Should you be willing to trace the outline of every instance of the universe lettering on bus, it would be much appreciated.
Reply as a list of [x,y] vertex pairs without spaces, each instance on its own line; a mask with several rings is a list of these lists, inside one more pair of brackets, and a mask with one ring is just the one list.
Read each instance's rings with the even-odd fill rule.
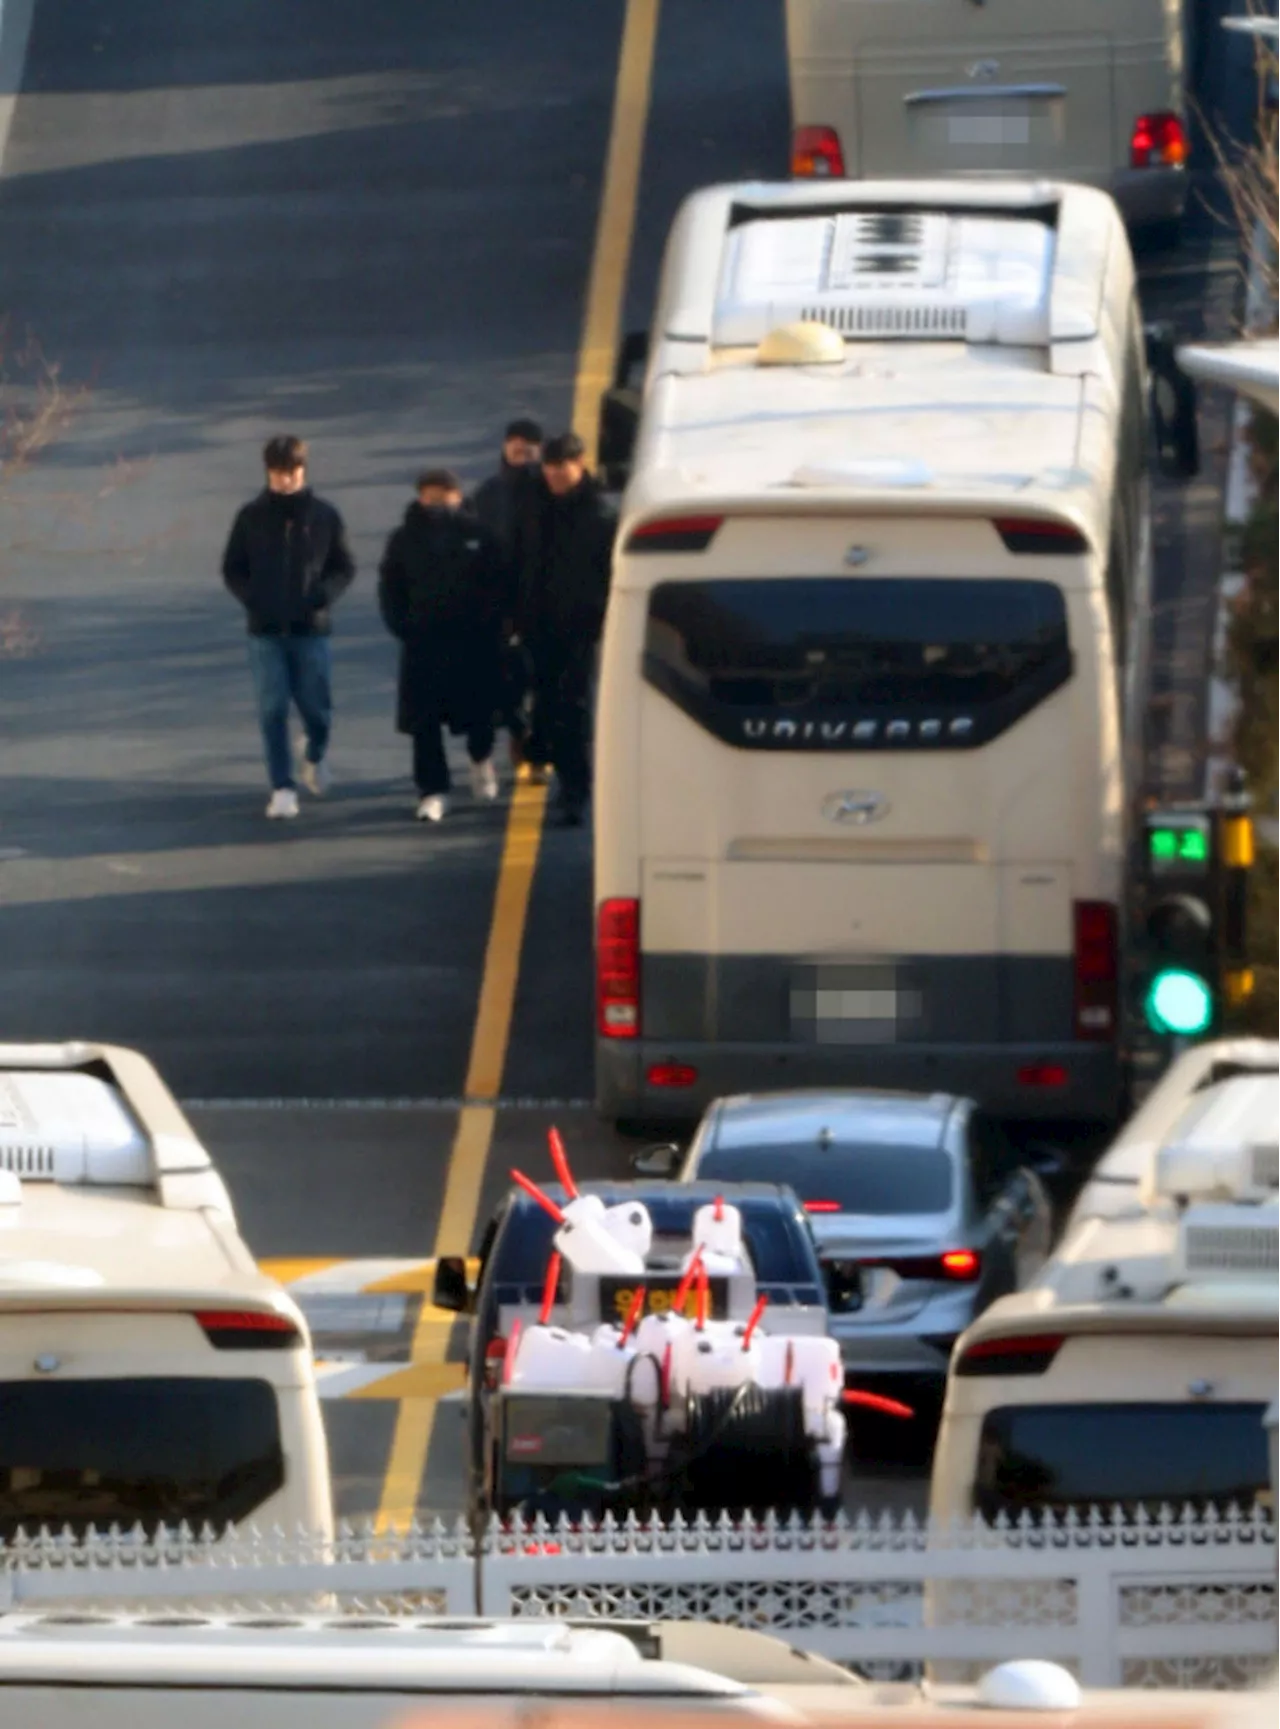
[[974,717],[960,716],[947,719],[928,718],[915,721],[903,718],[847,720],[799,720],[789,717],[770,719],[742,719],[743,736],[749,741],[814,742],[821,744],[888,742],[894,741],[939,742],[966,742],[973,737],[975,729]]

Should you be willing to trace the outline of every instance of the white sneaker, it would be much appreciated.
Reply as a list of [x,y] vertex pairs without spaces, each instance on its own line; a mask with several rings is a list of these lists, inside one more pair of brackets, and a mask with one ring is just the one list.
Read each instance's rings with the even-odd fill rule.
[[332,784],[332,775],[327,761],[322,759],[319,763],[312,763],[303,755],[299,765],[299,777],[303,785],[313,796],[322,797],[328,792]]
[[448,804],[447,799],[442,795],[430,795],[422,798],[418,805],[416,815],[418,821],[436,823],[442,821],[447,812]]
[[497,799],[499,792],[498,780],[493,760],[489,758],[481,762],[470,764],[470,781],[472,796],[478,800],[491,802]]
[[270,819],[293,819],[299,816],[300,810],[297,792],[291,788],[282,788],[274,790],[264,814]]

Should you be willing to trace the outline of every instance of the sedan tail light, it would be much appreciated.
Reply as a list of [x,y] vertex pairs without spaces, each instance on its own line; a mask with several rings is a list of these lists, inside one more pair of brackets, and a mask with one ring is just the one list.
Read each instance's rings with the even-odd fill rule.
[[966,1248],[945,1251],[936,1255],[914,1256],[856,1257],[854,1264],[863,1269],[886,1269],[907,1280],[945,1281],[964,1283],[975,1282],[981,1275],[981,1256],[978,1251]]
[[841,142],[836,129],[825,126],[801,126],[794,131],[792,153],[792,173],[794,177],[811,178],[843,178],[846,172]]
[[1162,111],[1156,113],[1140,115],[1135,122],[1131,136],[1130,155],[1132,168],[1163,167],[1183,167],[1188,159],[1188,143],[1185,129],[1179,116],[1171,112]]

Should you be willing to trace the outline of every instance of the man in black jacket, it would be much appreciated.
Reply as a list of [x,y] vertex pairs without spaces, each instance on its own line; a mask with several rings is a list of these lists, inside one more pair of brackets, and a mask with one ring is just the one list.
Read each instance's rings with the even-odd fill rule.
[[473,796],[486,801],[497,799],[498,785],[492,758],[503,615],[507,604],[507,565],[496,537],[463,510],[460,483],[449,470],[429,470],[418,479],[417,500],[409,505],[402,526],[390,536],[380,568],[379,601],[386,626],[401,643],[397,727],[413,739],[413,770],[418,793],[417,818],[438,823],[446,813],[450,781],[441,728],[466,734]]
[[533,661],[533,720],[525,756],[533,767],[550,762],[556,770],[560,822],[575,827],[581,825],[590,788],[589,709],[596,648],[604,621],[616,520],[597,481],[585,470],[583,441],[571,433],[550,440],[544,448],[541,480],[522,528],[519,568],[518,622]]
[[326,760],[332,717],[330,644],[331,608],[354,580],[355,568],[340,515],[306,486],[306,445],[294,436],[273,437],[265,447],[266,487],[235,518],[221,564],[225,584],[245,610],[258,709],[272,794],[265,814],[271,818],[296,818],[299,810],[288,731],[290,705],[297,705],[305,731],[305,749],[299,772],[303,785],[317,797],[328,789],[330,776]]
[[[520,531],[538,484],[543,435],[541,426],[529,417],[518,417],[509,423],[504,434],[498,470],[478,486],[470,501],[470,510],[496,537],[514,572]],[[507,729],[513,766],[519,767],[528,730],[524,707],[531,680],[527,652],[517,637],[505,644],[501,659],[501,675],[498,706],[499,723]]]

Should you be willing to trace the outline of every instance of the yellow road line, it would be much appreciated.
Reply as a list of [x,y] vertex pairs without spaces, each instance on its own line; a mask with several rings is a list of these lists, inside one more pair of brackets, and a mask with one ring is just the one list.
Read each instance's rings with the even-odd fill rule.
[[[466,1097],[494,1097],[499,1091],[510,1030],[523,936],[545,811],[546,787],[516,786],[509,814],[465,1087]],[[431,1365],[444,1366],[452,1330],[438,1326],[436,1309],[425,1304],[416,1324],[410,1354],[414,1368],[421,1372],[399,1407],[377,1518],[377,1530],[406,1526],[415,1512],[437,1407],[437,1396],[422,1396]],[[451,1152],[433,1256],[470,1251],[496,1116],[493,1107],[463,1105]]]
[[340,1263],[345,1257],[326,1257],[267,1259],[258,1263],[260,1272],[285,1286],[309,1275],[327,1270]]
[[586,444],[590,464],[596,462],[600,414],[600,396],[612,381],[633,234],[661,0],[628,0],[619,55],[613,112],[575,386],[572,426]]
[[[597,455],[600,395],[611,379],[630,255],[661,0],[627,0],[615,85],[612,117],[576,376],[572,425],[585,442],[593,466]],[[467,1098],[493,1098],[500,1093],[529,898],[545,812],[545,789],[517,786],[511,808],[486,957],[465,1090]],[[466,1253],[471,1245],[495,1121],[492,1107],[463,1105],[453,1145],[434,1253]],[[437,1404],[434,1398],[407,1397],[400,1403],[377,1519],[378,1531],[406,1525],[416,1510]],[[449,1337],[423,1316],[415,1333],[411,1355],[415,1367],[444,1362]]]

